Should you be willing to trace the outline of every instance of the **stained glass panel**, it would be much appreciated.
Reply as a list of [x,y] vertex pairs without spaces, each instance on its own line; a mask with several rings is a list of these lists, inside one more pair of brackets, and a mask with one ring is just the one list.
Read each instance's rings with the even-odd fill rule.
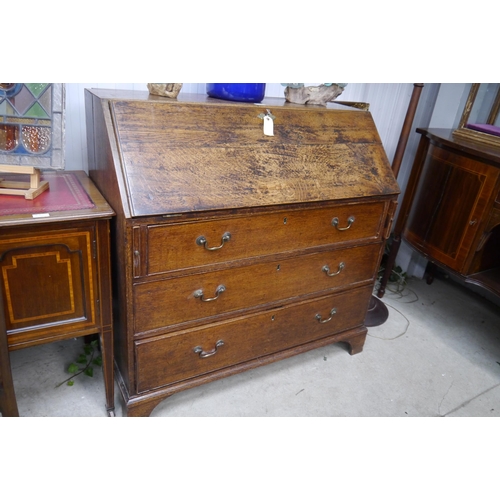
[[0,164],[17,165],[29,165],[44,168],[64,169],[64,84],[50,83],[0,83]]

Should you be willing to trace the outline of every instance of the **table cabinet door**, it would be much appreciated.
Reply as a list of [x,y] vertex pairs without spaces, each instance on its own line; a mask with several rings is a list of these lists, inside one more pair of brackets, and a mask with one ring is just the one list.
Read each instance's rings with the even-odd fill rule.
[[487,219],[498,174],[498,169],[463,155],[456,154],[443,148],[431,146],[423,166],[414,201],[404,233],[407,240],[431,259],[439,262],[458,272],[466,274]]
[[71,332],[96,325],[96,311],[95,302],[97,294],[94,265],[94,227],[58,233],[35,234],[7,236],[0,240],[0,269],[4,300],[6,327],[11,348],[52,336],[71,336]]

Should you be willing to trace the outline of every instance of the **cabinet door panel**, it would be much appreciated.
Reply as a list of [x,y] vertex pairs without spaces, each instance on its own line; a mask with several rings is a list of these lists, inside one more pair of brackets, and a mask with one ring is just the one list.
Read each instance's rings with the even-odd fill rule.
[[495,169],[465,156],[460,156],[438,147],[431,146],[418,184],[413,205],[404,234],[408,241],[432,259],[436,260],[459,272],[464,272],[473,257],[472,249],[479,235],[478,230],[486,223],[487,204],[491,194],[491,190],[495,183]]
[[92,325],[96,323],[94,299],[95,294],[92,269],[92,233],[88,231],[75,231],[74,233],[6,238],[0,242],[0,266],[4,300],[6,325],[10,344],[33,340],[50,332],[56,335],[58,331]]
[[426,239],[428,244],[455,259],[471,225],[477,224],[474,220],[474,214],[476,206],[476,199],[480,196],[485,176],[445,164],[446,179],[442,188],[441,197],[437,204],[438,211],[429,228]]

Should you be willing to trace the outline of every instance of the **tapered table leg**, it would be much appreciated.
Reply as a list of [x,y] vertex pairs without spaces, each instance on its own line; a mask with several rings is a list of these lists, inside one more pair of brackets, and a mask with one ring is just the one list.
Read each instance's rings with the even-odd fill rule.
[[18,417],[19,415],[15,394],[11,369],[4,315],[3,299],[1,289],[0,290],[0,411],[3,417]]

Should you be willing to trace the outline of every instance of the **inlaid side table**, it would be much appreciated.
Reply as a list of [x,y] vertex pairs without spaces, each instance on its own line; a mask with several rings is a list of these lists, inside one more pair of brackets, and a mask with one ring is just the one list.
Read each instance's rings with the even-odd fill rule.
[[[76,337],[99,334],[102,358],[107,411],[109,416],[114,416],[113,342],[109,222],[114,212],[84,171],[45,172],[42,177],[49,182],[49,189],[33,200],[27,200],[19,196],[0,196],[0,281],[3,303],[6,338],[9,351]],[[0,404],[6,408],[14,408],[13,391],[5,390]],[[1,360],[8,359],[8,353],[3,352]]]

